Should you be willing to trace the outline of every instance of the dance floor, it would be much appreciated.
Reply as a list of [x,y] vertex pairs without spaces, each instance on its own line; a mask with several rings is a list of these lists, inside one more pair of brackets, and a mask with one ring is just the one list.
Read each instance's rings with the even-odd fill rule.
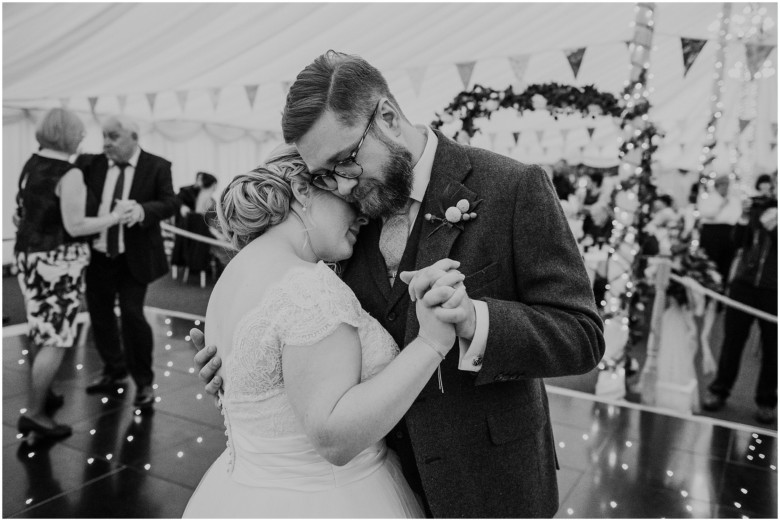
[[[20,441],[15,425],[25,402],[27,381],[26,338],[22,326],[4,328],[3,365],[3,517],[88,518],[178,518],[204,472],[225,446],[224,425],[212,398],[205,394],[192,365],[193,350],[186,337],[191,326],[201,324],[196,318],[148,308],[155,333],[155,366],[158,401],[153,414],[140,414],[132,408],[133,388],[114,396],[87,395],[83,389],[99,373],[100,363],[89,338],[84,346],[73,349],[66,358],[55,387],[67,397],[55,420],[74,426],[73,436],[53,445],[31,447]],[[556,518],[777,518],[777,432],[697,417],[673,416],[631,404],[605,402],[587,394],[550,387],[548,391],[561,470],[558,475],[561,505]]]

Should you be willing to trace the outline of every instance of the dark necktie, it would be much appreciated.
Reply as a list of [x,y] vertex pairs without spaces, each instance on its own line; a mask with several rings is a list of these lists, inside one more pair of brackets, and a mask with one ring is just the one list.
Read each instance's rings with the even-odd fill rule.
[[[109,228],[107,232],[107,253],[110,258],[116,258],[119,254],[119,239],[120,223]],[[130,165],[127,163],[117,163],[116,165],[119,170],[119,174],[116,181],[110,206],[110,211],[113,211],[117,200],[122,198],[124,186],[124,177],[125,169]]]

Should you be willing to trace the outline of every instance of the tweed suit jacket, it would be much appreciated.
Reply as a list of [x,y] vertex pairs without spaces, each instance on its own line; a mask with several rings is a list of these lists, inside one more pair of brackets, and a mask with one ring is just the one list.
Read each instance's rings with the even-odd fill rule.
[[[399,452],[410,483],[419,481],[434,517],[552,517],[558,509],[557,464],[547,398],[542,378],[585,373],[596,367],[604,352],[603,328],[580,254],[548,176],[542,170],[481,149],[460,145],[437,132],[438,144],[429,185],[402,260],[401,269],[423,268],[444,257],[459,260],[469,297],[486,302],[489,312],[489,329],[483,364],[478,374],[458,369],[458,349],[453,348],[442,363],[443,393],[434,374],[404,418],[403,424],[388,436]],[[362,230],[351,259],[344,266],[344,279],[356,294],[362,305],[392,333],[400,347],[412,342],[419,329],[414,306],[409,304],[407,286],[399,281],[390,288],[378,244],[381,221],[372,221]],[[478,218],[462,223],[462,230],[425,221],[425,213],[443,216],[442,210],[462,199],[483,201],[476,210]],[[403,452],[408,452],[412,461],[404,461]],[[455,197],[442,201],[444,193]]]
[[[128,198],[136,201],[144,208],[144,220],[133,226],[124,228],[124,241],[128,266],[131,273],[139,282],[147,284],[167,273],[168,268],[159,222],[174,215],[178,210],[180,203],[173,190],[170,162],[164,159],[141,150],[135,170]],[[84,178],[91,196],[100,202],[108,170],[108,159],[105,154],[94,155],[85,153],[77,158],[76,164],[84,173]]]

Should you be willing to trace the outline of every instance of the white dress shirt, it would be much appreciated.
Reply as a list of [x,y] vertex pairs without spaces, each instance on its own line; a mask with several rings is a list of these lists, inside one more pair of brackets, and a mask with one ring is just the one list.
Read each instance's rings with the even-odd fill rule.
[[[108,161],[108,168],[98,211],[98,217],[107,215],[111,212],[111,208],[114,191],[119,173],[119,169],[114,161],[110,159]],[[134,175],[141,149],[138,146],[128,161],[128,165],[124,171],[124,184],[121,199],[127,199],[133,182]],[[103,253],[107,253],[107,230],[103,230],[93,243],[93,248],[98,251]],[[120,254],[125,253],[124,236],[124,225],[119,225],[119,237],[118,241]]]
[[[476,323],[474,336],[470,341],[459,338],[459,369],[466,371],[477,372],[481,367],[481,361],[486,348],[489,322],[488,306],[484,301],[473,300],[475,311],[475,319]],[[437,135],[427,126],[417,127],[426,132],[427,136],[425,148],[420,158],[413,168],[413,185],[410,197],[413,201],[409,208],[410,234],[419,212],[420,207],[431,176],[438,140]]]

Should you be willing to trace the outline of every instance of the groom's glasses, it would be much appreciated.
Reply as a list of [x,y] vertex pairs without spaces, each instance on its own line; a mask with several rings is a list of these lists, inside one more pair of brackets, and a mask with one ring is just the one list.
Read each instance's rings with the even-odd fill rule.
[[370,129],[377,111],[379,104],[377,104],[369,119],[368,124],[360,140],[355,148],[348,157],[342,160],[338,161],[330,171],[323,174],[315,174],[312,179],[312,184],[322,189],[333,191],[338,188],[338,184],[336,176],[348,179],[354,179],[360,177],[363,173],[363,169],[361,165],[356,162],[356,157]]

